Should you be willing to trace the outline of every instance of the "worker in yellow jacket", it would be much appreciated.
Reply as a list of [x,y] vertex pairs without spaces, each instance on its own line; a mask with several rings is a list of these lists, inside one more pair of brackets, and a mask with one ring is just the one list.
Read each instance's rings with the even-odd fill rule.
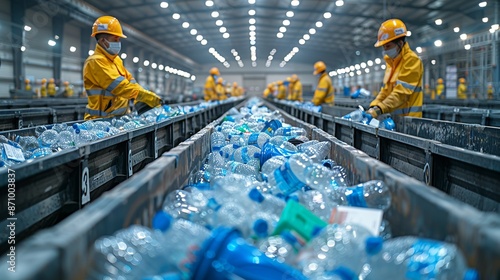
[[47,92],[49,97],[55,97],[56,93],[56,89],[55,80],[52,78],[50,78],[47,87]]
[[287,93],[287,88],[282,80],[279,80],[278,83],[278,92],[276,98],[281,100],[282,99],[286,99]]
[[217,79],[220,74],[219,69],[216,67],[212,67],[209,71],[209,75],[206,80],[204,88],[204,100],[207,101],[213,100],[217,100],[216,83]]
[[290,81],[289,88],[290,89],[289,94],[287,98],[288,100],[297,101],[303,101],[302,96],[302,85],[297,75],[295,74],[294,74],[290,77]]
[[275,86],[274,83],[269,83],[266,88],[263,92],[263,97],[266,98],[272,98],[275,90]]
[[47,89],[46,84],[47,80],[44,78],[42,78],[41,83],[40,92],[40,96],[43,98],[47,97]]
[[491,83],[489,83],[487,87],[487,98],[489,99],[493,99],[494,95],[494,91],[493,87]]
[[465,78],[460,78],[459,81],[459,83],[457,91],[457,98],[460,99],[467,99],[467,87]]
[[438,99],[444,99],[445,96],[444,91],[444,86],[442,77],[437,79],[436,94]]
[[224,82],[222,77],[218,77],[215,89],[216,95],[215,101],[216,100],[224,100],[227,98],[225,94],[225,89]]
[[334,105],[334,90],[331,79],[326,72],[326,64],[322,61],[317,61],[314,65],[314,70],[313,75],[317,75],[319,76],[318,80],[318,84],[315,91],[313,96],[312,103],[317,106],[323,104],[330,105]]
[[65,87],[64,94],[65,97],[73,97],[74,93],[74,90],[72,85],[70,85],[68,81],[65,81],[64,84]]
[[25,79],[25,91],[32,91],[31,82],[29,79]]
[[109,16],[102,16],[97,19],[93,25],[91,36],[96,38],[97,44],[93,55],[89,56],[84,63],[83,76],[84,87],[88,97],[88,103],[85,114],[85,120],[100,118],[107,118],[115,116],[120,116],[128,113],[130,99],[135,99],[135,101],[144,103],[151,107],[156,107],[162,104],[161,98],[154,93],[145,89],[139,85],[128,70],[124,67],[123,62],[118,55],[121,48],[120,38],[126,38],[122,31],[122,27],[116,18]]
[[422,117],[423,92],[422,85],[423,65],[419,57],[411,50],[409,45],[406,41],[406,34],[407,30],[405,25],[400,19],[391,19],[382,23],[378,32],[378,39],[374,47],[383,47],[383,52],[386,63],[386,68],[382,87],[378,95],[370,104],[370,108],[367,112],[375,118],[382,114],[389,113],[400,116]]

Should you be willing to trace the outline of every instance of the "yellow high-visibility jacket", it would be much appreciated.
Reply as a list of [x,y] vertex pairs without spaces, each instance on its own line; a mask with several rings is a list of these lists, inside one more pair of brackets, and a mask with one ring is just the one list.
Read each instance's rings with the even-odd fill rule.
[[299,79],[296,82],[292,83],[290,83],[289,88],[290,86],[290,91],[289,95],[287,99],[289,100],[298,101],[303,101],[302,96],[302,85]]
[[217,100],[216,85],[215,78],[212,76],[214,75],[209,75],[206,80],[204,88],[204,100],[207,101],[213,100]]
[[280,85],[279,84],[278,89],[277,99],[285,99],[286,97],[287,87],[284,85]]
[[441,98],[442,93],[443,95],[444,89],[444,84],[437,84],[436,87],[436,93],[439,99],[440,98]]
[[318,84],[313,96],[312,103],[317,106],[322,104],[333,105],[334,103],[334,90],[331,79],[328,74],[325,71],[320,77],[318,83]]
[[225,92],[225,88],[223,84],[217,82],[215,90],[216,94],[216,100],[223,100],[227,99]]
[[112,55],[106,52],[101,46],[97,44],[94,53],[86,59],[83,70],[83,77],[84,87],[88,97],[88,104],[86,108],[85,120],[123,115],[127,113],[129,104],[129,99],[135,99],[140,92],[149,92],[137,83],[131,74],[124,66],[121,58],[117,55]]
[[457,97],[460,99],[467,99],[467,88],[466,84],[462,83],[460,83],[457,90]]
[[410,48],[408,43],[405,43],[399,56],[394,59],[392,59],[387,56],[384,57],[387,66],[383,82],[384,83],[377,97],[371,102],[370,107],[377,106],[381,109],[382,113],[391,113],[395,115],[418,117],[422,117],[422,108],[423,100],[422,83],[423,65],[420,59]]
[[49,96],[54,97],[56,93],[56,88],[55,83],[53,83],[49,82],[47,86],[47,92]]

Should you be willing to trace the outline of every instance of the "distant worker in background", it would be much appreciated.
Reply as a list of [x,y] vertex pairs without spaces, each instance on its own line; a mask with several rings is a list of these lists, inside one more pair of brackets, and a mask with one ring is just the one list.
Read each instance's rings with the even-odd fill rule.
[[432,91],[429,85],[430,84],[425,84],[424,89],[424,96],[427,98],[435,99],[433,98],[432,97]]
[[276,98],[280,100],[285,99],[286,99],[287,93],[287,87],[283,81],[281,80],[279,80],[278,83],[278,88]]
[[491,83],[489,83],[487,87],[487,98],[489,99],[493,99],[494,95],[494,91],[493,87]]
[[50,81],[49,82],[47,86],[47,92],[49,97],[55,97],[56,93],[56,87],[55,82],[53,78],[52,78],[48,80]]
[[443,80],[442,78],[438,78],[437,81],[436,90],[436,94],[438,99],[444,99],[445,95],[444,94],[444,85]]
[[457,98],[460,99],[467,99],[467,87],[465,78],[459,78],[459,83],[457,91]]
[[47,97],[47,89],[46,84],[47,80],[44,78],[42,78],[41,83],[40,92],[40,96],[43,98]]
[[290,90],[289,95],[287,99],[289,100],[296,101],[303,101],[302,94],[302,84],[300,81],[300,80],[296,74],[293,74],[290,78],[290,82],[289,86]]
[[94,54],[88,57],[85,62],[83,72],[83,76],[84,88],[88,96],[88,103],[84,118],[85,120],[108,117],[119,116],[129,113],[129,100],[134,98],[136,102],[142,102],[146,104],[150,107],[156,107],[162,104],[161,98],[151,91],[145,89],[137,83],[130,72],[124,67],[123,62],[118,55],[121,49],[120,38],[128,38],[122,33],[122,28],[118,20],[111,16],[102,16],[95,21],[92,27],[92,32],[91,36],[95,38],[97,42]]
[[356,91],[355,91],[350,95],[351,99],[366,98],[372,97],[371,96],[370,92],[362,87],[363,86],[358,85]]
[[31,83],[29,79],[25,79],[25,91],[32,91]]
[[263,92],[263,97],[266,98],[272,98],[274,93],[274,87],[275,89],[274,83],[269,83],[266,88]]
[[314,68],[313,75],[318,75],[318,84],[315,91],[311,102],[316,106],[324,104],[329,105],[334,105],[334,90],[330,76],[326,72],[326,64],[322,61],[318,61],[314,64]]
[[66,81],[64,83],[65,88],[64,90],[64,94],[62,94],[66,97],[72,97],[74,94],[73,86],[68,83],[70,82]]
[[219,69],[216,67],[212,67],[209,71],[209,75],[206,80],[204,88],[204,99],[205,101],[216,100],[217,98],[216,87],[216,83],[217,77],[221,75],[220,74]]
[[382,23],[378,32],[378,39],[374,46],[377,47],[383,47],[383,53],[386,64],[386,68],[382,87],[378,95],[370,104],[370,108],[367,112],[375,118],[382,114],[391,113],[395,115],[403,116],[422,117],[422,110],[423,98],[422,85],[423,65],[419,57],[411,50],[409,45],[406,41],[407,28],[401,20],[397,19],[391,19]]
[[225,100],[226,98],[225,91],[224,82],[222,77],[218,77],[217,80],[216,89],[215,87],[216,96],[215,100]]
[[233,85],[231,91],[231,96],[237,96],[238,92],[238,84],[237,82],[233,82]]

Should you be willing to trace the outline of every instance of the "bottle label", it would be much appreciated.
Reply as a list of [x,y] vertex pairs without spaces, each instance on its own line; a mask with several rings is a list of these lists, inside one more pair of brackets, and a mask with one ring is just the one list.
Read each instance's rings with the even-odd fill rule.
[[408,258],[406,277],[408,279],[436,279],[440,269],[447,263],[443,260],[450,258],[448,250],[439,241],[425,240],[419,240],[414,243],[411,249],[412,254]]
[[16,161],[21,162],[25,161],[25,159],[21,149],[15,147],[5,143],[3,144],[4,148],[5,154],[8,159]]
[[303,183],[295,176],[290,168],[289,162],[287,161],[286,163],[279,168],[274,171],[274,175],[278,184],[278,187],[283,191],[284,195],[288,195],[296,191],[301,189],[305,184]]
[[346,190],[346,196],[349,206],[363,207],[366,208],[367,206],[366,201],[364,197],[364,189],[361,185],[357,187],[353,187]]

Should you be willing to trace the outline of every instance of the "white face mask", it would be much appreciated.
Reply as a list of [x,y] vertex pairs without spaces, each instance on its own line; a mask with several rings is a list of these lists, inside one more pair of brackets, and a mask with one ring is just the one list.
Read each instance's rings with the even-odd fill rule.
[[121,42],[110,42],[106,40],[109,45],[109,47],[105,50],[109,53],[113,55],[117,55],[120,52],[121,48]]
[[395,47],[386,51],[382,51],[382,55],[384,56],[385,55],[389,56],[392,59],[396,58],[399,55],[398,46],[395,46]]

